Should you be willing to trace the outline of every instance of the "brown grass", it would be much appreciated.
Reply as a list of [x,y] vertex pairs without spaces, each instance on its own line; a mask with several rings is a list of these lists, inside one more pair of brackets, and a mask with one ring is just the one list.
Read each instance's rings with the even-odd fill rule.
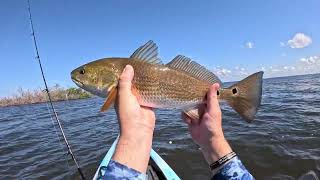
[[[7,106],[26,104],[31,104],[36,103],[47,102],[48,100],[47,94],[45,90],[40,89],[30,90],[25,90],[21,88],[19,88],[15,94],[11,96],[2,98],[0,98],[0,107]],[[64,88],[56,84],[56,85],[50,88],[49,88],[52,100],[55,101],[67,100],[74,99],[80,99],[92,97],[92,95],[83,90],[79,88]]]

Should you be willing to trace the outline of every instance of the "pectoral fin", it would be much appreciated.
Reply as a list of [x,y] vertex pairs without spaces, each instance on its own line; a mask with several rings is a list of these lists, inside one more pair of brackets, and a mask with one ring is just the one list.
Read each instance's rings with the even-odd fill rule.
[[113,87],[109,92],[105,102],[101,108],[100,111],[101,112],[108,110],[110,106],[114,103],[117,93],[117,88],[115,87]]
[[204,105],[197,105],[199,106],[187,108],[182,111],[186,114],[184,115],[186,115],[191,119],[196,122],[199,122],[200,116],[201,118],[204,113],[205,108]]

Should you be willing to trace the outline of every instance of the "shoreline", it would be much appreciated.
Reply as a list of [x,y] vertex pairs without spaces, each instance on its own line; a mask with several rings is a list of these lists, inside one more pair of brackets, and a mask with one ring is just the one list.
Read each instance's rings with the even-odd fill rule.
[[[15,94],[11,96],[0,98],[0,107],[18,106],[21,105],[32,104],[45,103],[49,102],[48,97],[46,91],[43,90],[39,88],[40,89],[30,90],[25,90],[21,88],[19,88]],[[50,88],[49,88],[52,101],[53,102],[57,102],[61,101],[72,100],[85,99],[93,97],[93,95],[79,88],[73,88],[75,87],[67,88],[61,87],[60,85],[56,84],[56,85]]]
[[[40,102],[34,102],[26,103],[16,104],[4,105],[0,105],[0,108],[12,107],[16,107],[26,105],[35,105],[45,103],[49,103],[49,101],[44,101]],[[94,96],[89,96],[91,97],[83,98],[78,98],[70,99],[66,99],[52,100],[53,103],[67,101],[83,100],[87,99],[94,98]]]

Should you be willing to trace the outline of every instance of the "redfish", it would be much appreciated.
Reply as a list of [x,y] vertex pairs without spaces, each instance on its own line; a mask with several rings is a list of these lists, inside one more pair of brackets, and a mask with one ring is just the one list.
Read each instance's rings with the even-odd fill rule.
[[[106,58],[97,60],[84,65],[77,68],[71,72],[71,78],[79,87],[96,95],[107,99],[100,111],[106,111],[114,101],[116,97],[119,78],[125,66],[130,64],[134,69],[134,74],[132,90],[141,105],[156,108],[177,108],[182,110],[189,116],[195,119],[202,115],[198,110],[199,106],[205,103],[205,97],[211,84],[218,83],[222,87],[222,83],[218,77],[212,72],[189,58],[182,55],[178,55],[169,63],[163,64],[158,57],[158,46],[153,42],[149,40],[146,44],[140,47],[128,58]],[[227,88],[222,88],[217,91],[218,99],[225,101],[246,120],[250,122],[254,119],[261,102],[263,71],[255,73]]]

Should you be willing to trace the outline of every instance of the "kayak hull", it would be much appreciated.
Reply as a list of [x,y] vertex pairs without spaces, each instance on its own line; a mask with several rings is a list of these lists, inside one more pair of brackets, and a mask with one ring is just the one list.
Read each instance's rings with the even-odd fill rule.
[[[174,180],[180,180],[180,179],[177,175],[167,163],[152,149],[150,155],[150,159],[147,172],[148,180],[159,180],[163,179]],[[103,159],[98,168],[93,178],[93,180],[100,180],[103,175],[104,175],[105,171],[105,169],[108,165],[114,153],[119,137],[120,136],[118,136]]]

